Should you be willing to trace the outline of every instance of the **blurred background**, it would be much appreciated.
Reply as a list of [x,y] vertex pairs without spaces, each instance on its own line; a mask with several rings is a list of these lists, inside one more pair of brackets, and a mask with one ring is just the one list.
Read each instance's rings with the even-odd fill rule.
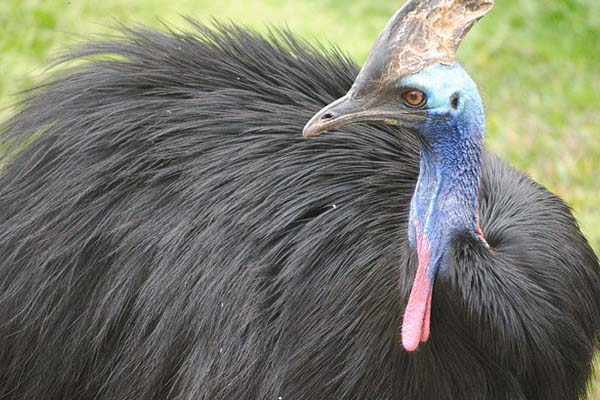
[[[583,231],[596,251],[600,254],[600,0],[497,0],[495,8],[467,37],[459,53],[460,60],[479,85],[486,107],[488,128],[487,145],[495,152],[565,199],[571,205]],[[66,0],[0,0],[0,121],[11,113],[11,106],[18,98],[16,94],[48,76],[47,65],[50,57],[93,34],[110,32],[118,22],[128,24],[141,23],[162,29],[161,24],[186,28],[182,14],[208,22],[212,17],[222,20],[232,20],[262,31],[271,26],[286,26],[292,31],[310,40],[334,44],[346,51],[360,63],[364,60],[379,31],[404,0]],[[592,398],[600,400],[600,378],[594,384]]]

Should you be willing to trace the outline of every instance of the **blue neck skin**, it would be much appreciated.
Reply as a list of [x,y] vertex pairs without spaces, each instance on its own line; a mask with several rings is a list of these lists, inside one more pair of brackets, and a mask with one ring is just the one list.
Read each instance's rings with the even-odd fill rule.
[[[443,270],[447,264],[447,256],[451,241],[455,233],[466,232],[481,234],[478,222],[479,193],[483,142],[485,131],[485,122],[482,102],[475,84],[461,66],[456,63],[450,66],[435,65],[426,69],[420,73],[404,79],[402,85],[422,90],[428,97],[428,116],[425,122],[417,127],[422,141],[419,177],[411,203],[409,231],[409,239],[413,248],[417,248],[419,240],[425,242],[429,250],[427,260],[419,260],[427,262],[427,275],[433,281],[438,270]],[[453,96],[457,97],[457,102],[452,102]]]

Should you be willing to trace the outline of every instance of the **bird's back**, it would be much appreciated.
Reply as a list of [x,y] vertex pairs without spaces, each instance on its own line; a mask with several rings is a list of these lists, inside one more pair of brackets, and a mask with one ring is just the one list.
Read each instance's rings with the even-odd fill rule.
[[302,126],[316,110],[347,92],[358,68],[337,52],[313,49],[284,34],[270,41],[231,25],[212,30],[198,24],[196,34],[129,31],[121,41],[90,44],[74,53],[74,58],[94,58],[30,94],[19,113],[0,127],[7,145],[23,150],[9,162],[0,179],[0,399],[405,399],[574,399],[584,389],[600,319],[600,279],[597,261],[567,208],[559,199],[491,155],[485,158],[481,207],[482,226],[494,250],[493,255],[478,253],[469,236],[455,238],[454,263],[438,277],[432,309],[432,339],[417,352],[404,353],[399,338],[401,318],[417,263],[406,241],[408,209],[418,172],[418,145],[412,136],[392,128],[361,126],[309,140],[301,137]]

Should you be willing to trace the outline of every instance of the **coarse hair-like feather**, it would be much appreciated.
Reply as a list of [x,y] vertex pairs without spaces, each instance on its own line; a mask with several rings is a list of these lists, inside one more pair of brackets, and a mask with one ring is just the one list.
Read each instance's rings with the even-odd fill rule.
[[267,38],[231,24],[208,28],[194,21],[194,32],[162,31],[140,28],[125,30],[120,38],[85,44],[62,61],[86,59],[28,94],[17,113],[0,127],[7,166],[0,177],[0,399],[131,399],[438,400],[553,400],[578,399],[584,395],[600,323],[600,272],[597,259],[563,201],[490,154],[485,155],[481,195],[481,224],[494,253],[484,252],[469,234],[455,239],[449,267],[438,275],[432,305],[432,337],[415,353],[406,353],[399,342],[400,322],[416,269],[416,259],[407,242],[407,217],[418,172],[419,145],[411,133],[384,126],[356,126],[315,139],[302,138],[302,126],[321,107],[346,93],[359,69],[340,52],[311,47],[283,31]]

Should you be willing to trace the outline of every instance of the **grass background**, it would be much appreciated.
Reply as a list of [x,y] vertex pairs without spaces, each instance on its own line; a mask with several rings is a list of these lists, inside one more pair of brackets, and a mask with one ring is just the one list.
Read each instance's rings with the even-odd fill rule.
[[[498,0],[494,11],[473,29],[460,50],[459,57],[479,85],[484,98],[488,121],[487,146],[563,198],[573,207],[582,229],[596,250],[600,254],[600,50],[600,0]],[[81,40],[81,34],[109,32],[118,20],[127,24],[139,22],[158,27],[161,20],[175,26],[185,26],[181,13],[207,21],[210,17],[233,20],[261,30],[267,25],[284,26],[309,39],[335,43],[362,63],[379,31],[404,0],[64,0],[0,0],[0,109],[0,121],[9,116],[16,93],[39,81],[49,73],[44,68],[50,56]],[[592,386],[592,398],[600,400],[600,378]]]

